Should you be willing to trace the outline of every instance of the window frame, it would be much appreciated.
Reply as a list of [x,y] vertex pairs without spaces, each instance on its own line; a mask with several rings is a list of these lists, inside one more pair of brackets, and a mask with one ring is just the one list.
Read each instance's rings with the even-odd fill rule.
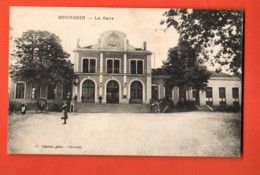
[[[135,75],[143,75],[145,73],[144,68],[144,60],[143,59],[139,59],[135,58],[133,59],[129,59],[129,73]],[[142,73],[137,73],[139,72],[138,69],[138,62],[142,62]],[[132,69],[132,65],[131,61],[135,61],[135,71],[133,74]]]
[[49,98],[48,94],[49,96],[49,86],[50,86],[52,85],[47,85],[47,86],[46,90],[47,88],[46,94],[46,98],[49,100],[56,100],[57,96],[57,85],[53,85],[53,87],[56,87],[52,90],[54,91],[56,88],[56,93],[52,92],[54,93],[54,98]]
[[[106,73],[109,74],[120,74],[121,72],[121,59],[119,58],[106,58]],[[112,72],[108,72],[108,61],[111,60],[112,62]],[[115,62],[116,60],[119,61],[119,65],[118,70],[120,71],[116,72],[115,71]]]
[[[83,73],[97,73],[97,58],[93,57],[82,57],[81,66],[81,72]],[[88,65],[87,72],[82,71],[84,70],[84,63],[83,65],[84,61],[84,60],[88,60]],[[95,69],[94,72],[91,71],[91,63],[90,65],[91,61],[91,60],[95,60],[95,67],[94,65]]]
[[[226,88],[224,87],[219,87],[219,103],[221,106],[225,106],[226,104]],[[225,90],[224,91],[224,97],[221,96],[221,89]]]
[[[15,89],[14,98],[17,99],[25,99],[26,93],[26,82],[22,81],[19,81],[15,83]],[[23,89],[24,93],[23,91],[23,97],[21,98],[17,98],[17,84],[24,84],[24,91]]]

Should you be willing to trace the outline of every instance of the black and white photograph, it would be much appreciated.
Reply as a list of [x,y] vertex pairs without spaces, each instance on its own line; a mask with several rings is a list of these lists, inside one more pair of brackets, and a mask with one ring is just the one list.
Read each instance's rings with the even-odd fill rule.
[[55,7],[14,7],[10,7],[9,65],[9,74],[8,95],[9,99],[8,132],[8,154],[94,155],[163,156],[216,157],[240,157],[242,149],[243,103],[243,10],[214,9],[139,8]]

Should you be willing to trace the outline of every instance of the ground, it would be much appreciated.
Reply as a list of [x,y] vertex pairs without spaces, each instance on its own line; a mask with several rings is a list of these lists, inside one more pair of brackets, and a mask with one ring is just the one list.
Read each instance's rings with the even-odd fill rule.
[[9,153],[44,154],[78,154],[101,155],[135,155],[188,156],[240,156],[241,140],[241,117],[239,113],[201,112],[196,111],[194,112],[186,112],[159,114],[147,113],[80,113],[69,113],[69,118],[66,125],[62,124],[61,113],[35,114],[34,113],[23,115],[9,115]]

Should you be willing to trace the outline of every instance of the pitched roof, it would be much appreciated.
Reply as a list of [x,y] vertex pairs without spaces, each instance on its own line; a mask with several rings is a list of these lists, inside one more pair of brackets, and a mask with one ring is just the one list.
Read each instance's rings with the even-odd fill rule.
[[211,77],[233,77],[233,76],[226,73],[213,71],[210,71],[211,75]]
[[[158,69],[152,69],[152,76],[169,76],[169,75],[166,71],[161,68],[156,68]],[[226,73],[213,71],[208,71],[211,73],[211,77],[235,77]]]

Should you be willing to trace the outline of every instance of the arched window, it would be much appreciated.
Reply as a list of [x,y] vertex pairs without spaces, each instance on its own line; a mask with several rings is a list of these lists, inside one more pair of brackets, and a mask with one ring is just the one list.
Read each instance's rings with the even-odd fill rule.
[[135,82],[132,82],[130,90],[130,103],[142,103],[143,95],[143,88],[142,83],[138,81],[133,81]]
[[82,94],[81,99],[83,103],[94,103],[95,95],[95,85],[93,81],[91,80],[85,80],[82,85]]

